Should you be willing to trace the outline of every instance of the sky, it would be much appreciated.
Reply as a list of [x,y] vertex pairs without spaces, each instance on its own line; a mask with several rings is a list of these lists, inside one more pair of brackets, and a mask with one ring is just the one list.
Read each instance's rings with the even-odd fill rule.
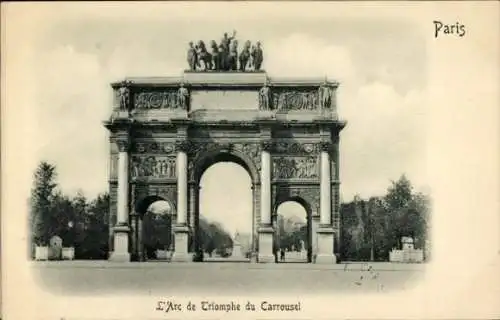
[[[363,197],[383,195],[392,180],[406,174],[417,190],[426,189],[426,143],[423,131],[426,121],[426,87],[427,71],[425,42],[419,29],[403,20],[332,16],[328,12],[317,16],[310,14],[300,18],[296,15],[264,11],[253,14],[243,8],[224,15],[223,6],[211,5],[214,16],[202,16],[199,9],[166,4],[147,5],[131,14],[108,3],[96,9],[89,6],[67,6],[38,15],[31,31],[30,53],[25,62],[32,67],[26,77],[26,83],[32,84],[25,94],[29,96],[34,124],[30,131],[37,160],[48,160],[56,165],[61,189],[71,195],[80,190],[90,198],[107,190],[108,152],[108,135],[101,122],[109,116],[111,109],[111,90],[109,83],[127,76],[178,76],[186,67],[186,49],[188,41],[220,39],[224,32],[237,31],[238,40],[261,41],[264,52],[263,67],[271,77],[327,77],[341,82],[338,92],[338,111],[341,118],[348,122],[341,134],[340,180],[342,201],[349,201],[357,194]],[[250,178],[245,170],[237,165],[223,163],[209,168],[202,177],[202,214],[227,223],[230,230],[249,229],[251,206]],[[231,177],[230,182],[222,184],[217,179],[222,176]],[[293,211],[300,215],[302,209],[297,206]]]

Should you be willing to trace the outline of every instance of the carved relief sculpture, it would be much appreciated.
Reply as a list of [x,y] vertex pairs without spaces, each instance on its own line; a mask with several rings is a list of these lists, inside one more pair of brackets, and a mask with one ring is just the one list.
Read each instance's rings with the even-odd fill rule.
[[277,110],[285,110],[289,111],[300,110],[312,110],[316,109],[317,104],[318,96],[316,91],[283,91],[281,92],[277,92],[273,94],[273,104]]
[[139,92],[134,95],[134,108],[139,109],[152,109],[169,108],[173,109],[178,107],[177,93],[174,91],[156,92]]
[[318,165],[316,157],[278,157],[274,159],[273,170],[274,178],[279,179],[301,178],[305,178],[309,179],[318,177]]
[[145,156],[133,156],[131,162],[131,178],[175,178],[176,174],[176,162],[174,157],[167,157]]

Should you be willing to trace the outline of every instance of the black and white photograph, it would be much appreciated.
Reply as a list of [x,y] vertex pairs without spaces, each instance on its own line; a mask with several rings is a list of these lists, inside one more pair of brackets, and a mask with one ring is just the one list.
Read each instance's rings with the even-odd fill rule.
[[[6,17],[3,49],[2,154],[6,157],[2,167],[2,282],[10,313],[34,319],[303,318],[468,317],[499,315],[492,298],[499,288],[498,263],[498,193],[498,149],[493,143],[498,141],[498,111],[489,107],[498,103],[498,31],[480,25],[482,18],[499,27],[498,3],[479,3],[474,14],[466,11],[472,2],[456,6],[466,19],[452,18],[425,2],[413,7],[398,1],[388,7],[376,2],[275,3],[255,2],[182,2],[12,3],[1,6]],[[6,294],[5,287],[17,289],[27,307],[24,311]],[[467,296],[477,294],[479,302],[457,308]],[[436,75],[438,63],[445,70],[462,68],[446,77]],[[474,66],[452,65],[474,54]],[[17,282],[6,277],[6,269],[17,274]],[[449,285],[453,278],[471,282]]]

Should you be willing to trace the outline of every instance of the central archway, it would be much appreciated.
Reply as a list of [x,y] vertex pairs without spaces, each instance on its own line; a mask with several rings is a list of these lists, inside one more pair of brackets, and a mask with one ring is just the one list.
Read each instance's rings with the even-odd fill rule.
[[193,230],[194,234],[194,261],[240,261],[238,262],[249,261],[255,250],[257,223],[254,186],[258,178],[258,170],[253,161],[244,154],[227,150],[219,150],[215,152],[206,153],[197,160],[193,170],[193,182],[197,191],[195,196],[190,199],[194,202]]

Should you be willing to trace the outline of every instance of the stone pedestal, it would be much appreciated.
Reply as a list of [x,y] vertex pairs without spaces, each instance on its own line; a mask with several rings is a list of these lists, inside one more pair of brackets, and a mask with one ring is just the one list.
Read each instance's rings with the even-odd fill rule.
[[189,242],[189,228],[184,225],[179,226],[179,225],[174,228],[175,236],[175,250],[172,256],[172,262],[192,262],[192,256],[189,252],[188,248]]
[[260,227],[258,231],[259,233],[259,242],[258,263],[275,263],[275,258],[273,254],[273,235],[274,231],[272,227]]
[[109,261],[120,262],[130,262],[130,254],[128,250],[129,231],[130,231],[129,227],[125,225],[118,225],[114,227],[114,250],[109,257]]
[[332,227],[328,226],[320,226],[317,230],[317,245],[318,249],[315,263],[320,264],[336,264],[336,257],[334,254],[334,231]]
[[240,243],[234,240],[233,245],[231,257],[234,258],[244,258],[244,256],[242,252],[242,248]]

